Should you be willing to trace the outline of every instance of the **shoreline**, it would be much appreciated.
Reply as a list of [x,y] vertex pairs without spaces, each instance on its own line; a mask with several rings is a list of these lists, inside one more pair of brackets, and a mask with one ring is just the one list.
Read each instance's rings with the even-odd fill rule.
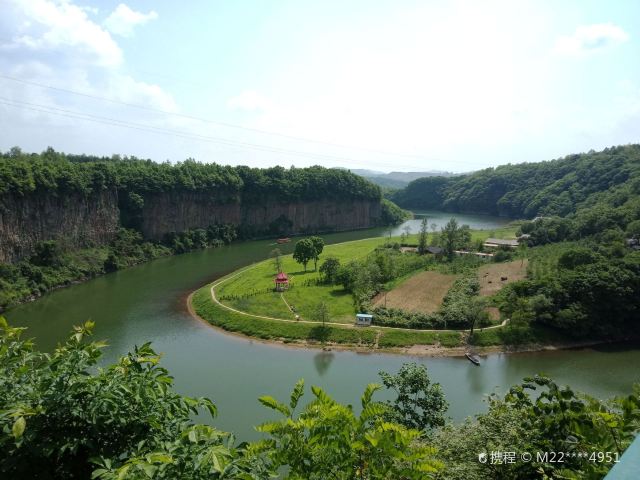
[[305,341],[287,342],[280,340],[258,338],[236,332],[230,331],[211,323],[197,314],[192,303],[193,296],[198,289],[190,292],[186,299],[187,312],[195,320],[221,333],[247,342],[263,344],[276,348],[289,348],[307,350],[334,351],[349,351],[360,354],[387,354],[429,358],[448,357],[464,357],[466,352],[470,350],[479,355],[484,356],[500,354],[511,354],[541,352],[548,352],[586,348],[603,345],[611,345],[634,340],[633,338],[614,340],[594,340],[572,341],[548,344],[498,345],[483,347],[475,347],[469,348],[461,346],[453,347],[446,347],[436,344],[421,344],[408,347],[388,348],[374,348],[353,344],[343,344],[331,343],[323,344]]

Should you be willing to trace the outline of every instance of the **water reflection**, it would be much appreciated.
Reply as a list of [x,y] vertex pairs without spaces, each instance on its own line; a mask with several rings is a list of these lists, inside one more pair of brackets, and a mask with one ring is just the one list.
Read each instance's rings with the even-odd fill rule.
[[315,355],[313,360],[315,368],[317,372],[321,377],[325,375],[329,369],[333,361],[335,356],[333,353],[326,351],[321,351]]

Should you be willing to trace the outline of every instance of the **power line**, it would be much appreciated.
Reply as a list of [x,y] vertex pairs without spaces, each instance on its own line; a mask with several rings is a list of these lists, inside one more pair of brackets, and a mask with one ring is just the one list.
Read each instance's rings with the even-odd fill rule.
[[389,156],[411,158],[429,161],[434,161],[422,156],[384,151],[351,146],[290,135],[242,126],[208,119],[191,115],[172,112],[143,105],[116,100],[105,97],[94,95],[26,80],[6,75],[0,74],[0,78],[24,84],[85,97],[130,107],[167,115],[179,117],[201,122],[268,135],[299,141],[323,145],[372,153]]
[[[28,110],[98,123],[160,134],[169,135],[181,138],[200,140],[232,147],[249,149],[268,152],[298,156],[318,160],[328,160],[346,161],[355,164],[362,164],[364,163],[350,158],[292,150],[245,142],[239,142],[226,139],[184,132],[106,117],[99,116],[50,106],[8,99],[0,97],[0,104]],[[370,162],[363,164],[369,166]]]

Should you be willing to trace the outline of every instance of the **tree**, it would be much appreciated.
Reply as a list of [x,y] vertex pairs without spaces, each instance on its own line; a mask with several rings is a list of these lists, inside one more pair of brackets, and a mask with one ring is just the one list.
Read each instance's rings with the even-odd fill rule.
[[455,218],[451,218],[447,224],[441,229],[441,243],[446,255],[450,257],[453,256],[454,251],[468,245],[471,240],[471,233],[468,225],[459,226],[459,225]]
[[389,418],[409,428],[424,431],[443,426],[445,422],[444,415],[448,407],[444,394],[439,383],[431,384],[426,366],[413,363],[404,363],[396,375],[382,371],[379,373],[385,387],[395,392],[396,398],[392,401],[386,402],[390,409]]
[[327,257],[324,261],[320,267],[319,271],[323,278],[323,282],[332,284],[337,282],[338,278],[338,274],[340,267],[340,262],[337,258],[333,257]]
[[421,256],[426,253],[427,244],[428,228],[428,218],[423,216],[421,223],[418,241],[418,252]]
[[328,307],[325,302],[321,302],[316,305],[313,315],[314,320],[322,323],[323,329],[327,321],[329,321],[330,316]]
[[104,342],[85,342],[94,327],[90,321],[75,329],[71,337],[51,354],[43,354],[33,350],[33,344],[20,338],[23,329],[9,327],[4,319],[0,317],[0,450],[0,477],[5,478],[97,478],[108,480],[120,478],[137,479],[147,478],[150,473],[157,479],[189,478],[198,480],[242,477],[256,471],[252,478],[269,478],[265,463],[243,447],[234,447],[230,435],[209,426],[193,424],[191,419],[199,412],[217,413],[214,405],[209,399],[184,397],[174,392],[172,376],[157,364],[160,358],[148,343],[136,348],[113,365],[97,368]]
[[626,234],[631,238],[633,238],[640,239],[640,220],[636,220],[631,222],[627,225],[626,232]]
[[527,259],[528,247],[526,240],[522,239],[521,239],[518,244],[518,251],[520,255],[521,259],[521,266],[523,266],[525,260]]
[[403,243],[409,240],[411,232],[411,226],[409,225],[405,225],[407,226],[403,227],[404,235]]
[[297,242],[294,249],[293,257],[296,262],[302,264],[306,273],[307,265],[309,261],[315,258],[316,252],[316,248],[313,242],[308,237]]
[[324,246],[324,241],[321,237],[313,236],[308,239],[312,242],[314,249],[313,259],[314,261],[314,270],[317,271],[317,264],[319,257],[323,250]]
[[55,240],[39,241],[35,246],[35,252],[32,261],[35,265],[54,267],[61,266],[63,262],[62,254],[62,250],[59,245]]
[[282,272],[282,262],[281,258],[282,254],[281,250],[279,248],[275,248],[270,252],[270,256],[273,260],[273,264],[275,271],[276,275],[277,274]]
[[372,399],[374,393],[380,389],[379,385],[371,384],[366,387],[361,399],[362,410],[359,416],[355,415],[352,407],[339,404],[318,387],[311,387],[314,398],[297,417],[293,415],[304,392],[304,384],[302,380],[296,384],[287,405],[270,396],[260,397],[260,403],[284,416],[281,420],[272,421],[259,426],[258,430],[267,435],[266,445],[270,445],[269,457],[275,468],[285,467],[289,479],[321,480],[330,479],[342,480],[361,479],[381,480],[386,479],[423,479],[442,468],[440,463],[433,461],[434,450],[418,440],[421,432],[387,421],[388,407]]

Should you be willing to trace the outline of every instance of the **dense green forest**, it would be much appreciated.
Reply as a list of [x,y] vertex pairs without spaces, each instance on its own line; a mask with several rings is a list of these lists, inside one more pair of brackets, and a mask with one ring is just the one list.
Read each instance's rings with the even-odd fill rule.
[[[76,328],[68,340],[49,355],[34,350],[32,342],[21,339],[23,329],[10,327],[0,316],[0,473],[3,478],[118,479],[265,479],[277,477],[294,480],[419,479],[479,480],[484,479],[602,478],[629,445],[640,428],[640,387],[619,398],[602,401],[558,385],[548,378],[539,375],[511,388],[505,396],[490,396],[488,411],[459,424],[446,420],[447,398],[439,384],[431,382],[424,365],[404,364],[398,372],[380,372],[380,384],[368,384],[357,408],[339,403],[319,387],[311,386],[311,400],[303,406],[308,390],[301,379],[284,402],[266,394],[258,399],[271,413],[257,429],[264,435],[258,442],[237,442],[233,436],[208,424],[195,423],[193,419],[210,422],[218,410],[208,398],[189,398],[175,393],[171,374],[159,365],[160,357],[149,344],[139,346],[112,365],[98,365],[105,343],[90,341],[92,323]],[[563,452],[563,461],[539,458],[535,452]],[[376,391],[387,389],[387,401],[376,400]],[[522,452],[533,452],[532,461],[521,461]],[[513,461],[503,455],[513,451]]]
[[35,245],[35,252],[13,264],[0,262],[0,311],[24,300],[38,296],[52,289],[163,256],[227,244],[236,239],[244,240],[260,236],[279,234],[290,225],[290,220],[283,218],[264,229],[251,226],[213,223],[200,228],[168,233],[159,239],[148,240],[139,232],[143,205],[147,195],[170,192],[202,192],[212,196],[218,204],[237,202],[241,197],[243,204],[260,206],[271,200],[283,203],[320,200],[345,201],[365,200],[381,203],[379,223],[386,225],[400,223],[408,214],[388,200],[382,198],[380,188],[361,177],[342,169],[279,167],[263,169],[240,166],[236,167],[197,162],[191,159],[174,164],[121,156],[103,157],[63,154],[50,148],[40,154],[24,153],[18,147],[0,154],[0,209],[4,208],[2,196],[64,197],[72,193],[86,195],[105,190],[117,191],[121,229],[107,245],[97,244],[80,249],[68,248],[64,239],[42,241]]
[[[492,214],[516,218],[532,218],[538,216],[564,216],[598,205],[617,208],[626,203],[630,195],[640,193],[640,145],[628,145],[608,148],[602,151],[571,155],[555,160],[533,163],[510,164],[486,169],[467,175],[456,177],[428,177],[415,180],[404,189],[393,194],[391,199],[404,208],[440,209],[456,212],[470,212]],[[633,205],[638,208],[637,198]]]
[[83,155],[69,155],[49,149],[40,154],[26,154],[14,148],[0,155],[0,194],[11,193],[22,195],[33,192],[60,194],[74,192],[87,193],[97,190],[114,187],[126,192],[145,193],[176,191],[214,191],[220,199],[231,201],[241,194],[246,201],[257,203],[274,197],[282,201],[311,200],[323,198],[376,200],[381,198],[380,188],[357,175],[341,169],[329,169],[317,166],[308,168],[292,168],[275,167],[263,169],[240,166],[224,166],[213,163],[201,163],[191,159],[175,164],[168,162],[161,163],[129,157],[95,157]]

